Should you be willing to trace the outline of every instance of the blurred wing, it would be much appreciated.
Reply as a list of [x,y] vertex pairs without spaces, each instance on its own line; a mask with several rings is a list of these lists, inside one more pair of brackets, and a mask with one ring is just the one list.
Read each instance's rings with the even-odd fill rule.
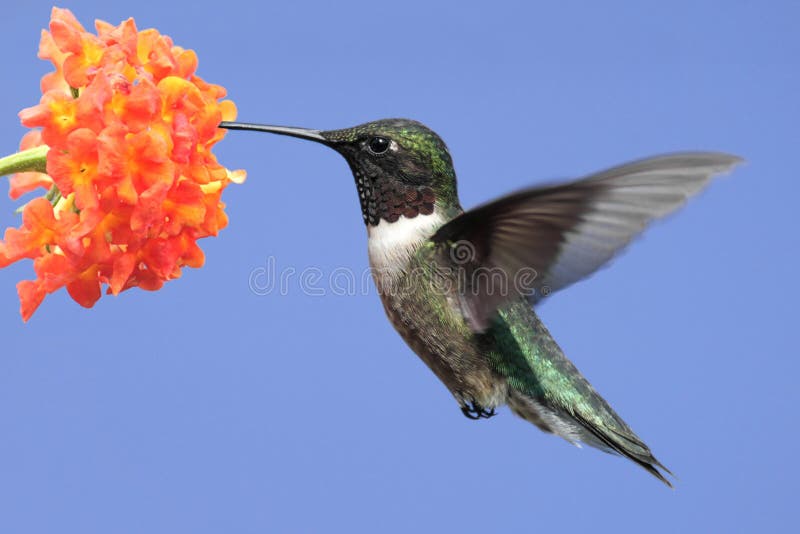
[[462,311],[473,330],[484,331],[499,305],[510,299],[525,295],[534,303],[549,294],[589,275],[605,264],[653,220],[673,212],[692,195],[703,189],[713,176],[730,171],[733,166],[742,161],[739,157],[722,153],[700,152],[672,154],[640,160],[607,170],[570,183],[523,190],[459,215],[438,230],[431,240],[439,245],[438,250],[446,264],[463,268],[459,289]]

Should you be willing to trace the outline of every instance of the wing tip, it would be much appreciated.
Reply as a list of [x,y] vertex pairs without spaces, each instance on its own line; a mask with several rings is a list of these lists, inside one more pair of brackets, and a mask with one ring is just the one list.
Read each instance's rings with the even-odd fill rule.
[[673,159],[677,161],[683,161],[698,166],[703,166],[712,168],[712,174],[725,174],[729,172],[739,165],[746,163],[746,161],[743,157],[730,153],[718,151],[689,151],[685,152],[678,152],[655,157],[658,159]]
[[713,152],[714,156],[718,158],[720,169],[716,174],[726,174],[730,172],[738,166],[746,163],[746,161],[743,157],[733,154],[722,152]]

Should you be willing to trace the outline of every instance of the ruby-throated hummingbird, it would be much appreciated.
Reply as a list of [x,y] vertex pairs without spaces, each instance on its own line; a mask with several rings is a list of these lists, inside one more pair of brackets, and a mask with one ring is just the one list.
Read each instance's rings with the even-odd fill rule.
[[458,200],[455,171],[447,147],[437,134],[417,121],[389,118],[346,129],[326,131],[230,122],[220,123],[223,128],[269,132],[315,141],[336,150],[346,159],[354,176],[367,231],[370,266],[388,318],[403,338],[452,393],[465,415],[472,419],[489,418],[502,405],[544,430],[576,444],[583,443],[627,457],[670,486],[662,471],[670,473],[568,360],[531,307],[543,297],[589,275],[605,264],[651,221],[674,211],[718,174],[728,171],[741,159],[728,154],[707,152],[676,153],[632,162],[566,183],[525,189],[464,212]]

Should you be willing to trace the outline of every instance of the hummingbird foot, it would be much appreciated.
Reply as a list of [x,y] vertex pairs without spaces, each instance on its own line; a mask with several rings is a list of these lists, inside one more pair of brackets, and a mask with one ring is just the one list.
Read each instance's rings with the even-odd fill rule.
[[473,401],[469,403],[461,406],[461,410],[465,417],[472,420],[478,420],[483,418],[488,419],[496,415],[494,407],[488,410],[477,403]]

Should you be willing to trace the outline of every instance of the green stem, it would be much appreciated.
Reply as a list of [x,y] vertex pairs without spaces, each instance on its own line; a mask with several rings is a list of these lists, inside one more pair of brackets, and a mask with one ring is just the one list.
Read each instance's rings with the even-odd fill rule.
[[45,145],[29,149],[1,158],[0,159],[0,176],[21,172],[25,172],[32,171],[46,173],[46,164],[47,154],[49,147]]

